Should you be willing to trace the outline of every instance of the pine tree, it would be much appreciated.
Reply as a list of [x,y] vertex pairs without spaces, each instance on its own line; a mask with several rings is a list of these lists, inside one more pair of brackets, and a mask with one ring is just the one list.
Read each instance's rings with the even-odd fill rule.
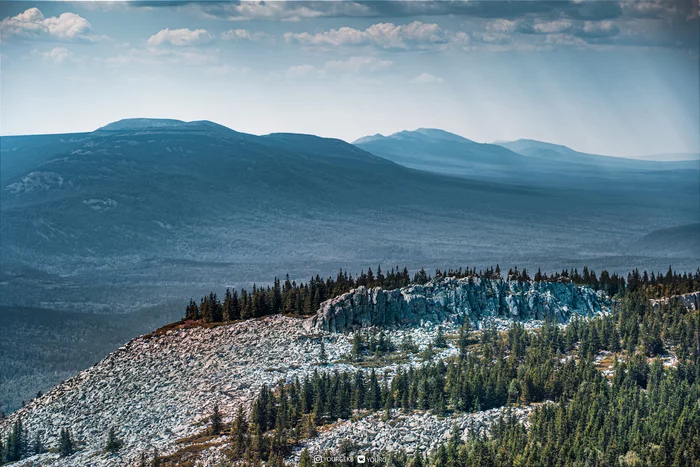
[[235,458],[239,458],[244,454],[247,438],[247,432],[248,430],[247,423],[243,414],[241,407],[238,407],[237,412],[232,427],[232,445]]
[[162,460],[160,456],[159,452],[157,448],[154,448],[153,453],[151,464],[151,467],[161,467],[162,465]]
[[27,452],[27,443],[25,431],[23,427],[23,423],[21,418],[14,423],[6,441],[4,457],[8,462],[19,461]]
[[59,441],[59,452],[61,457],[66,457],[71,455],[75,452],[75,448],[69,429],[63,427],[60,432]]
[[210,428],[209,430],[212,435],[220,435],[222,428],[222,418],[219,411],[219,406],[217,401],[214,406],[213,412],[210,418]]
[[115,431],[113,427],[110,427],[108,434],[106,443],[105,447],[105,451],[111,453],[117,452],[123,445],[123,441],[116,437]]
[[377,376],[375,371],[376,370],[372,369],[370,375],[369,387],[368,390],[369,400],[367,405],[373,410],[379,410],[381,406],[381,388],[378,382]]
[[[46,451],[41,440],[40,432],[36,432],[35,435],[34,442],[32,448],[34,454],[40,454]],[[0,447],[0,455],[1,457],[2,450]]]
[[423,467],[424,463],[423,461],[423,457],[419,450],[416,450],[414,457],[411,461],[409,465],[409,467]]
[[437,333],[434,342],[434,347],[439,348],[447,348],[447,342],[445,337],[443,331],[442,327],[438,327]]
[[361,360],[361,357],[364,346],[363,340],[361,335],[359,332],[355,332],[353,336],[352,345],[352,354],[355,360],[357,361]]
[[312,464],[312,459],[307,448],[305,448],[302,452],[300,456],[298,467],[312,467],[313,463]]
[[320,339],[319,359],[320,363],[324,365],[328,363],[328,357],[325,346],[323,338]]
[[305,423],[305,432],[307,438],[314,438],[317,434],[316,425],[316,421],[313,414],[308,414],[305,418],[306,422]]

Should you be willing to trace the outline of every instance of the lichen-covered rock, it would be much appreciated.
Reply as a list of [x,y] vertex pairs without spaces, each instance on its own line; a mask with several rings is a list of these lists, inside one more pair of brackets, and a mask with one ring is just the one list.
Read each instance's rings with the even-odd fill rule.
[[474,322],[489,317],[496,317],[523,320],[552,318],[564,323],[574,314],[587,316],[605,310],[611,303],[603,293],[569,283],[549,282],[527,282],[471,278],[440,278],[423,285],[411,285],[400,289],[390,290],[360,287],[323,303],[317,314],[305,323],[305,328],[334,332],[344,332],[370,326],[417,324],[423,321],[439,322],[456,317],[467,317]]
[[669,302],[675,300],[678,301],[689,310],[696,310],[700,309],[700,292],[693,292],[668,298],[656,299],[651,300],[652,306],[656,307],[662,304],[670,303]]

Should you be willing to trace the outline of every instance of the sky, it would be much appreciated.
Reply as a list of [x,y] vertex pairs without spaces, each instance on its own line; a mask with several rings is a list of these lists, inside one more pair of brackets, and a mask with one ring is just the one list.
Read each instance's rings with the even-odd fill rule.
[[296,132],[352,140],[373,133],[387,134],[421,127],[445,129],[482,143],[527,138],[567,145],[581,151],[619,156],[700,151],[700,106],[698,2],[693,0],[667,2],[555,1],[433,1],[397,2],[170,2],[0,2],[0,131],[1,135],[84,132],[123,118],[141,117],[210,120],[247,133]]

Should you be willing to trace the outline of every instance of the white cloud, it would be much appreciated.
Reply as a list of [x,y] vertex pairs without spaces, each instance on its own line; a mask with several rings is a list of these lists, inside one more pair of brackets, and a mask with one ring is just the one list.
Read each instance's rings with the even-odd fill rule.
[[152,47],[167,44],[175,46],[190,46],[201,45],[209,42],[213,39],[213,35],[204,29],[191,30],[187,28],[177,29],[168,29],[166,28],[153,35],[148,39],[147,44]]
[[441,84],[445,81],[443,78],[437,77],[428,73],[422,73],[409,81],[410,83],[415,84]]
[[333,70],[356,73],[362,71],[374,71],[392,66],[392,61],[388,60],[382,60],[375,57],[367,57],[355,56],[346,60],[342,60],[329,61],[325,63],[325,68],[328,70]]
[[370,45],[386,49],[427,49],[436,45],[448,43],[448,39],[444,30],[438,24],[415,21],[406,25],[396,25],[392,23],[377,23],[364,30],[360,30],[349,27],[343,27],[315,34],[305,33],[285,33],[283,36],[287,42],[294,42],[309,46],[323,46],[327,47],[348,46],[357,46]]
[[94,42],[107,38],[95,34],[90,23],[85,18],[73,13],[64,13],[59,16],[46,18],[38,7],[28,9],[21,14],[3,19],[0,23],[3,38],[15,36],[31,39],[46,39],[70,41],[81,41]]
[[206,71],[210,73],[216,74],[222,76],[245,75],[251,71],[249,67],[235,67],[228,64],[224,64],[222,65],[218,65],[206,67]]
[[514,21],[505,19],[495,19],[486,22],[484,26],[484,30],[491,32],[498,32],[503,33],[512,32],[516,30],[518,22]]
[[306,64],[304,65],[300,65],[292,66],[288,68],[285,74],[288,79],[296,79],[304,77],[319,76],[325,75],[325,70],[317,68],[311,65]]
[[253,33],[247,30],[243,29],[230,29],[230,30],[223,32],[220,37],[224,40],[241,40],[254,42],[269,41],[274,42],[274,37],[268,33],[262,32],[255,32]]
[[42,56],[45,60],[49,60],[56,64],[61,64],[72,59],[74,54],[64,47],[55,47],[49,51],[40,52],[36,51],[35,52]]
[[313,65],[307,64],[292,66],[287,69],[284,76],[288,79],[298,79],[304,77],[309,78],[313,77],[318,78],[322,77],[336,79],[352,78],[353,82],[359,80],[357,73],[364,72],[373,72],[391,66],[393,62],[389,60],[384,60],[373,57],[367,57],[356,56],[343,60],[334,60],[325,62],[324,66],[318,67]]
[[133,48],[124,53],[107,58],[103,61],[108,65],[117,67],[131,64],[154,65],[160,65],[169,64],[191,66],[210,66],[215,65],[219,62],[219,58],[217,54],[218,50],[206,53],[196,49],[187,49],[185,50],[173,48],[150,47],[143,49],[137,49]]
[[297,21],[322,17],[347,16],[365,16],[371,13],[369,6],[356,2],[345,1],[341,2],[325,2],[321,8],[314,8],[321,5],[290,1],[266,1],[256,0],[237,3],[202,2],[191,6],[206,16],[233,21],[256,20],[268,20]]
[[615,36],[620,32],[618,26],[611,21],[604,21],[598,22],[586,21],[581,28],[577,30],[577,35],[586,38],[605,38]]

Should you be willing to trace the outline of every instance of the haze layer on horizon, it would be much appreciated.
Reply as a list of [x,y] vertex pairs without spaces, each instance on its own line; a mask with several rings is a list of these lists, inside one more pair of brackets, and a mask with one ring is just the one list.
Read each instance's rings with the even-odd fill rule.
[[0,2],[2,37],[0,127],[3,135],[90,131],[121,118],[149,117],[215,121],[239,131],[257,134],[276,132],[309,133],[352,141],[364,135],[425,127],[440,128],[482,142],[528,138],[563,144],[585,152],[624,156],[700,151],[700,94],[697,2],[537,2],[325,2],[33,2]]

